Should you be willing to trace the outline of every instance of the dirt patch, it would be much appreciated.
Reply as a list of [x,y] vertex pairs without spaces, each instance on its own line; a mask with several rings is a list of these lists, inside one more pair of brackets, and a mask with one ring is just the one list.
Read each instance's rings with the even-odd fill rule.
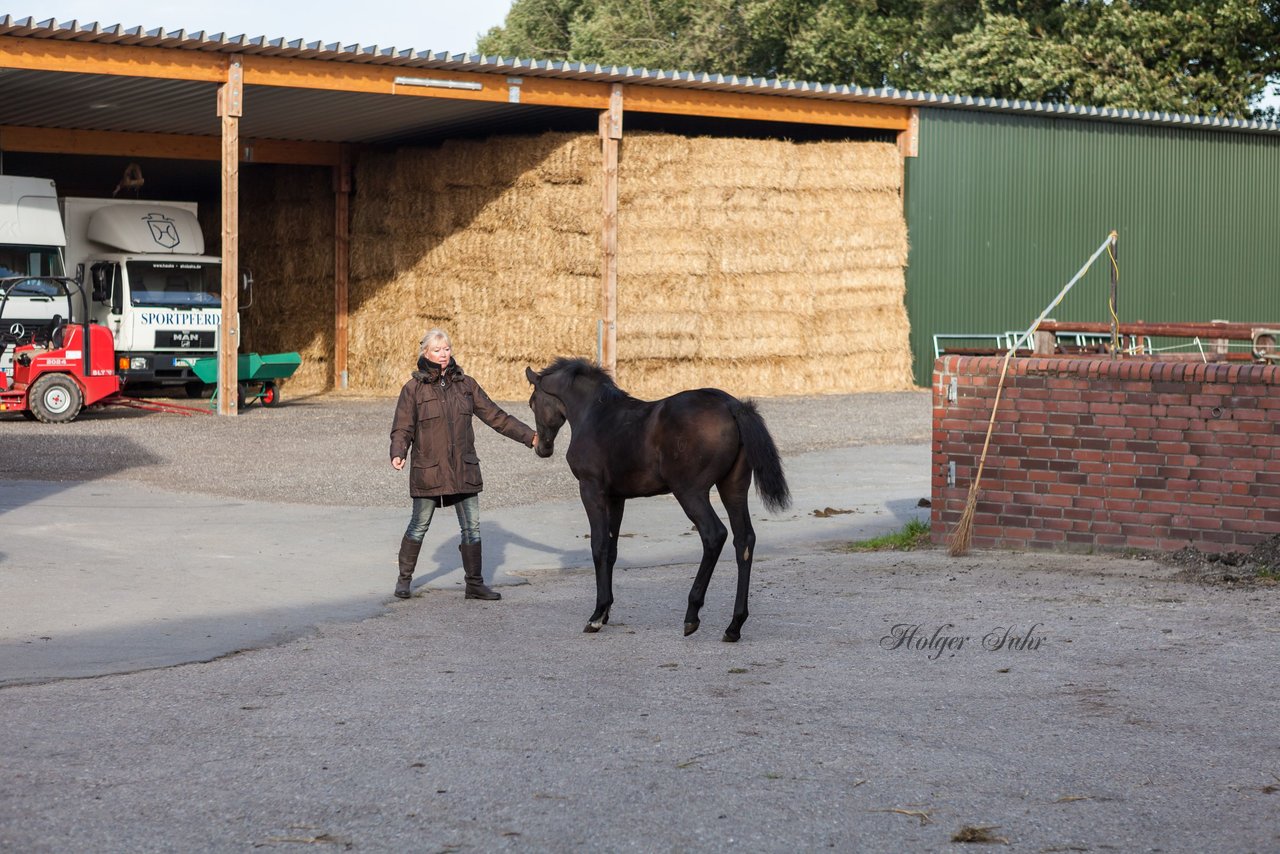
[[1177,551],[1155,556],[1158,561],[1177,570],[1176,579],[1214,585],[1240,585],[1280,587],[1280,535],[1275,535],[1261,542],[1248,552],[1204,552],[1189,546]]

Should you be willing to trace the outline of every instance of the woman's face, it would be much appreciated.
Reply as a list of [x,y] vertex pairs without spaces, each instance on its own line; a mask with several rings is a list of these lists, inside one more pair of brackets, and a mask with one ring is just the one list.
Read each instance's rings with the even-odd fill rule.
[[439,338],[428,343],[424,351],[424,355],[428,361],[446,368],[451,358],[451,345],[445,340]]

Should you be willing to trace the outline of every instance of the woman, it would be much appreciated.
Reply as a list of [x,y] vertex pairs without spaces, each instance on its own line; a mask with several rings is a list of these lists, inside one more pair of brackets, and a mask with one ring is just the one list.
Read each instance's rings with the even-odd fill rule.
[[390,434],[391,466],[402,471],[411,449],[410,490],[414,508],[399,549],[399,574],[394,596],[408,599],[411,581],[424,538],[437,506],[455,506],[461,530],[460,550],[465,579],[465,597],[469,599],[499,600],[501,595],[483,584],[478,494],[482,488],[481,472],[474,445],[473,415],[503,435],[533,448],[536,438],[535,431],[497,406],[472,377],[466,375],[453,359],[450,339],[444,331],[432,328],[420,341],[418,367],[400,393]]

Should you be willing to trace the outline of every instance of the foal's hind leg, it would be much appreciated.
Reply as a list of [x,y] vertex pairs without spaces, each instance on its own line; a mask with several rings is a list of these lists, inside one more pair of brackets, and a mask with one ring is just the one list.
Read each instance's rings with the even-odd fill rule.
[[719,493],[728,517],[728,522],[733,530],[733,556],[737,562],[737,594],[733,601],[733,618],[724,633],[724,640],[731,644],[742,636],[742,625],[746,620],[746,602],[751,584],[751,561],[755,556],[755,530],[751,524],[751,512],[746,499],[750,485],[750,479],[741,482],[733,481],[719,485]]
[[676,494],[677,500],[698,529],[703,545],[703,553],[700,565],[689,595],[684,630],[686,636],[699,629],[699,612],[704,603],[706,594],[713,571],[727,537],[727,530],[716,514],[710,502],[708,491]]
[[755,544],[755,536],[750,517],[748,498],[751,479],[745,456],[741,454],[729,475],[716,486],[726,509],[733,535],[734,553],[738,568],[737,590],[732,620],[723,637],[725,642],[735,642],[739,640],[742,626],[748,616],[748,599],[750,580]]

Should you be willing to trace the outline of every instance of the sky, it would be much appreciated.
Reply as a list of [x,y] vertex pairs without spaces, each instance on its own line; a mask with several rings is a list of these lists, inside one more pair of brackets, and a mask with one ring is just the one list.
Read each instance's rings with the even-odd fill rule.
[[[39,21],[55,18],[60,23],[76,19],[83,24],[95,21],[106,27],[118,23],[128,27],[177,29],[285,39],[312,42],[372,45],[433,52],[473,53],[479,36],[503,22],[513,0],[413,0],[397,3],[386,0],[339,1],[335,0],[313,0],[305,4],[275,0],[179,0],[162,4],[149,0],[89,0],[81,2],[35,0],[36,6],[8,11],[16,18],[32,17]],[[1262,105],[1280,107],[1280,80],[1270,85]]]
[[53,18],[62,23],[77,20],[82,24],[96,21],[104,27],[118,24],[154,29],[224,32],[229,36],[243,35],[312,42],[372,45],[433,52],[472,53],[480,35],[503,22],[513,0],[410,0],[406,3],[381,0],[286,2],[279,0],[226,0],[194,2],[183,0],[160,3],[149,0],[94,0],[82,3],[63,0],[30,0],[26,8],[0,4],[0,17],[7,12],[15,18],[34,17],[38,22]]

